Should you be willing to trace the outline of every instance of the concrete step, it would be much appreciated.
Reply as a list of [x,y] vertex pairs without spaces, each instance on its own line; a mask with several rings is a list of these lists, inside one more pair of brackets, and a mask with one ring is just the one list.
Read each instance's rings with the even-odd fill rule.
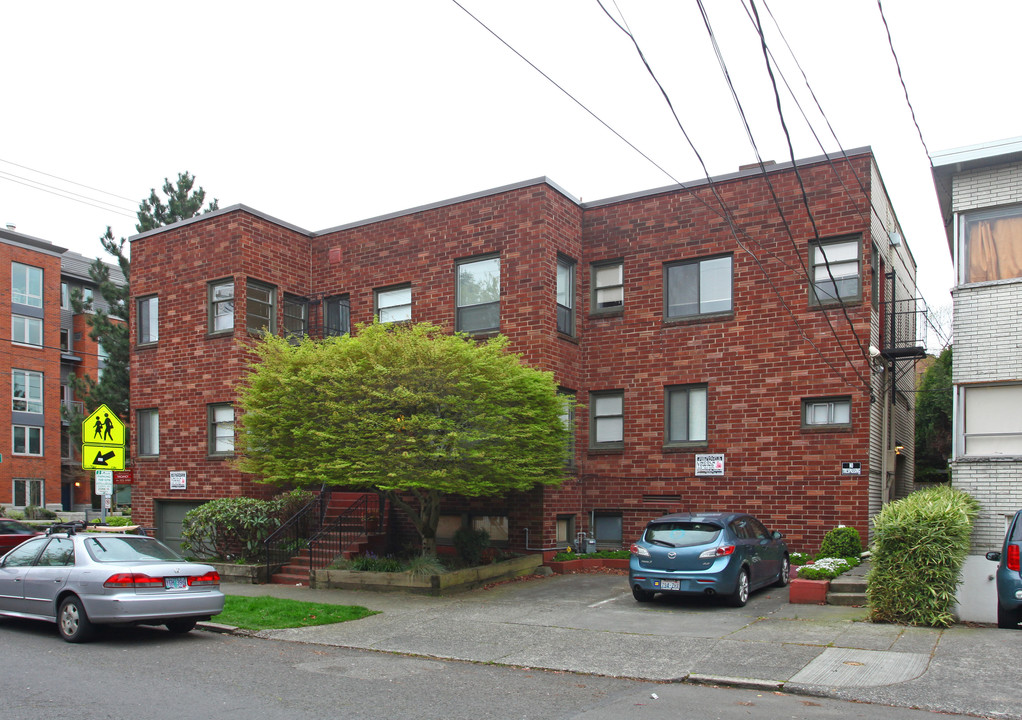
[[844,574],[831,581],[830,587],[832,592],[865,594],[867,586],[865,578],[861,576],[852,576]]
[[831,592],[826,593],[827,605],[865,607],[868,603],[865,593],[847,592]]
[[301,574],[295,574],[280,572],[274,574],[270,579],[270,584],[296,585],[309,586],[309,577],[308,572]]

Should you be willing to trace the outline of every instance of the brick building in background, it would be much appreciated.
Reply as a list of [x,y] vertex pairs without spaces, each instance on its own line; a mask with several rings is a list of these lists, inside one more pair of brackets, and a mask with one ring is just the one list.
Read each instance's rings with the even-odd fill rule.
[[789,164],[582,204],[544,178],[312,233],[238,205],[132,237],[132,438],[135,480],[133,517],[173,543],[185,510],[216,497],[273,493],[232,468],[234,400],[248,360],[243,344],[266,326],[274,333],[319,336],[343,333],[377,316],[383,321],[425,321],[477,335],[505,334],[529,364],[553,372],[561,389],[577,401],[574,454],[564,484],[498,499],[450,500],[441,523],[440,543],[464,523],[488,529],[493,539],[519,551],[572,543],[579,531],[592,534],[600,547],[626,547],[648,519],[675,510],[748,509],[785,533],[793,549],[816,550],[825,532],[840,524],[855,526],[864,537],[883,501],[912,491],[914,375],[906,364],[922,351],[916,338],[915,268],[870,149],[797,162],[813,215],[807,215],[795,169]]
[[[108,309],[88,271],[92,260],[46,241],[8,229],[0,230],[0,267],[10,281],[9,292],[0,293],[0,314],[7,319],[5,338],[0,344],[0,374],[10,392],[0,416],[5,435],[0,451],[0,505],[19,512],[31,505],[66,511],[91,510],[94,501],[90,476],[81,469],[80,444],[75,442],[60,409],[66,406],[84,409],[70,387],[69,375],[99,377],[104,363],[103,350],[89,336],[87,313],[74,313],[70,299],[75,290],[104,310]],[[115,282],[125,281],[119,268],[110,266],[111,279]]]

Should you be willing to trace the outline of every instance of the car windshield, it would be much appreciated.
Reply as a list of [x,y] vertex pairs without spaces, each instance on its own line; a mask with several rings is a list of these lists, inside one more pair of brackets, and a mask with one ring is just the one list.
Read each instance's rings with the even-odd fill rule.
[[144,537],[107,537],[89,537],[84,542],[85,547],[90,556],[97,562],[131,562],[180,561],[184,560],[178,554],[155,539]]
[[648,542],[676,548],[709,544],[717,540],[722,530],[720,526],[708,523],[675,521],[651,524],[647,527],[644,539]]
[[0,533],[5,534],[31,534],[36,531],[34,529],[12,520],[0,520]]

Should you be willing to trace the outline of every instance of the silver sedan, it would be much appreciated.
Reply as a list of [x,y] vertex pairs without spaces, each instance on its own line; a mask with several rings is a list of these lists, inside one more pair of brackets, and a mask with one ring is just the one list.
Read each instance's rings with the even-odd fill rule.
[[143,535],[82,532],[80,525],[57,525],[46,534],[26,541],[0,558],[0,616],[35,619],[55,622],[62,637],[69,642],[81,642],[90,638],[98,625],[165,625],[172,633],[187,633],[198,623],[223,611],[224,597],[219,588],[220,576],[213,566],[188,562],[157,540]]

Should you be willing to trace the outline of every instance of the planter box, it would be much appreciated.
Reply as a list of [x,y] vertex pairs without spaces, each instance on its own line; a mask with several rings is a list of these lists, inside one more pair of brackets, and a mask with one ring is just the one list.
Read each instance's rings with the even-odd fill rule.
[[248,584],[264,584],[268,582],[266,564],[249,565],[200,561],[213,566],[220,575],[222,582],[228,582]]
[[556,574],[567,574],[582,569],[583,565],[581,559],[572,559],[574,560],[556,561],[551,561],[545,564]]
[[830,580],[810,580],[798,578],[791,578],[789,586],[789,602],[793,604],[826,604],[827,593],[830,585]]
[[623,570],[628,570],[630,565],[630,558],[608,558],[603,560],[604,567]]
[[398,591],[437,596],[446,594],[466,591],[493,582],[531,574],[542,564],[542,555],[530,555],[497,563],[453,571],[439,575],[414,577],[405,572],[389,573],[323,569],[314,571],[310,584],[312,588],[325,589],[334,588],[377,591]]

